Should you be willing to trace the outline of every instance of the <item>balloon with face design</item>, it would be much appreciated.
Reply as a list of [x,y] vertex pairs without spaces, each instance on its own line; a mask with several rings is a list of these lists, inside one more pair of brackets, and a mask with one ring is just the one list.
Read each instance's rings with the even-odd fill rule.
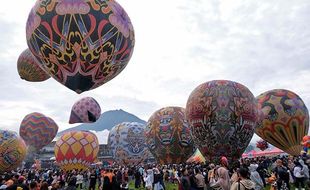
[[190,128],[186,119],[185,118],[185,112],[184,108],[178,107],[165,107],[155,112],[150,118],[147,125],[145,134],[146,136],[147,146],[158,162],[162,164],[179,163],[185,162],[191,155],[194,151],[193,144],[190,132]]
[[256,130],[256,134],[271,144],[284,151],[292,155],[298,156],[302,148],[301,142],[304,136],[308,134],[309,124],[309,115],[308,110],[303,101],[297,94],[288,90],[280,89],[274,89],[261,94],[257,98],[258,104],[258,108],[261,114],[259,115],[261,116],[259,124]]
[[37,59],[41,63],[41,67],[59,82],[77,93],[81,93],[98,87],[116,77],[127,65],[132,55],[135,42],[134,31],[129,17],[122,7],[114,0],[101,0],[97,1],[91,0],[38,0],[29,14],[26,26],[26,36],[28,46],[32,53]]
[[113,157],[116,162],[121,165],[137,165],[143,162],[148,157],[149,153],[146,144],[144,135],[145,125],[135,122],[124,122],[117,125],[112,128],[109,134],[108,141],[109,146],[111,149]]
[[24,159],[26,155],[27,150],[25,142],[13,132],[4,130],[0,130],[0,172],[10,172],[10,171],[15,169],[21,164]]
[[257,119],[257,110],[255,98],[248,88],[236,82],[224,80],[216,80],[201,84],[192,92],[188,99],[186,109],[186,115],[191,127],[193,138],[196,144],[207,159],[212,162],[220,160],[223,155],[230,161],[239,159],[250,142],[255,130]]

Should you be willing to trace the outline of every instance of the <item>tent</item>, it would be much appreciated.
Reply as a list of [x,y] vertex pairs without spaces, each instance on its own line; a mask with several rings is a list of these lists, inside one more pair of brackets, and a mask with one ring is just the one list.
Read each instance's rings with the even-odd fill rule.
[[198,148],[197,148],[193,155],[185,162],[192,163],[205,163],[206,160]]
[[274,148],[272,149],[268,149],[264,151],[257,151],[253,150],[247,153],[243,153],[242,156],[242,158],[247,158],[245,157],[251,158],[265,156],[275,156],[286,153],[282,150],[278,148]]

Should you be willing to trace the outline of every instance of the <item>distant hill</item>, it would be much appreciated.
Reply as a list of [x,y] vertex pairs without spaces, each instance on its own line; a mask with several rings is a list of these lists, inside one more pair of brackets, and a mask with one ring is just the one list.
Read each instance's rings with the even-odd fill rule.
[[58,136],[66,132],[70,131],[85,130],[102,131],[106,129],[109,130],[114,126],[120,123],[125,122],[136,122],[144,124],[147,122],[143,120],[132,114],[121,109],[119,110],[113,110],[102,113],[99,119],[94,123],[81,124],[81,125],[67,129],[58,133]]

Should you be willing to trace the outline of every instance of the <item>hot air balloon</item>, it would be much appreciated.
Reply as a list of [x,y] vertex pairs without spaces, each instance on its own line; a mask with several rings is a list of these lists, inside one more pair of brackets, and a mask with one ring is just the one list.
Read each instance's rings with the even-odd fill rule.
[[23,79],[30,82],[39,82],[44,81],[50,78],[50,77],[45,71],[40,68],[39,64],[36,59],[32,54],[28,48],[22,52],[19,57],[17,63],[17,69],[21,79]]
[[108,140],[108,144],[111,149],[113,157],[116,162],[121,165],[137,165],[143,162],[148,157],[149,153],[146,145],[144,133],[145,125],[135,122],[124,122],[117,125],[112,128],[109,134]]
[[302,148],[301,142],[303,137],[308,133],[309,123],[309,116],[308,111],[304,103],[300,97],[293,92],[287,90],[279,89],[268,91],[262,94],[257,97],[258,104],[258,108],[261,113],[261,117],[262,117],[256,130],[256,134],[266,141],[289,154],[297,156],[299,155]]
[[25,157],[27,150],[26,146],[24,141],[13,132],[4,130],[0,130],[0,173],[5,172],[10,172],[10,171],[15,169],[21,164]]
[[80,93],[96,88],[112,79],[120,73],[126,66],[130,59],[133,52],[135,40],[133,27],[127,14],[121,6],[114,0],[103,0],[99,1],[83,0],[66,1],[52,0],[48,1],[38,0],[28,16],[26,27],[26,35],[28,47],[36,58],[40,61],[42,67],[55,79],[59,82],[75,92]]
[[178,107],[166,107],[157,111],[152,115],[148,121],[145,134],[146,138],[147,146],[158,162],[162,164],[181,163],[185,162],[192,154],[194,150],[193,146],[193,142],[191,137],[189,124],[185,118],[185,112],[184,108]]
[[21,123],[20,128],[19,134],[25,141],[27,145],[34,149],[38,150],[47,145],[54,139],[58,131],[58,127],[56,123],[50,118],[40,113],[34,112],[25,116]]
[[75,169],[76,170],[87,170],[97,157],[99,149],[99,143],[96,135],[91,132],[83,131],[75,131],[73,132],[68,132],[62,135],[57,141],[54,148],[56,160],[58,164],[63,170],[67,171]]
[[100,106],[96,100],[94,98],[90,97],[86,97],[79,100],[74,104],[72,108],[69,122],[70,124],[77,123],[91,123],[96,122],[99,118],[101,114],[101,110]]
[[195,88],[188,98],[186,109],[186,116],[190,124],[194,141],[207,160],[217,162],[218,162],[223,155],[230,161],[239,159],[250,142],[255,130],[257,119],[257,110],[255,98],[248,88],[236,82],[225,80],[216,80],[204,83]]

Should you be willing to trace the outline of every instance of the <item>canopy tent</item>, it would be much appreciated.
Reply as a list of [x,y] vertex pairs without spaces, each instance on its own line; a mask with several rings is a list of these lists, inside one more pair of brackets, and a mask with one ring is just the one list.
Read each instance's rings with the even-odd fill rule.
[[197,148],[193,155],[185,162],[192,163],[205,163],[206,160],[198,148]]
[[278,148],[274,148],[270,150],[268,150],[268,149],[264,151],[257,151],[253,150],[247,153],[242,154],[242,158],[248,157],[251,158],[265,156],[275,156],[286,153],[282,150]]

